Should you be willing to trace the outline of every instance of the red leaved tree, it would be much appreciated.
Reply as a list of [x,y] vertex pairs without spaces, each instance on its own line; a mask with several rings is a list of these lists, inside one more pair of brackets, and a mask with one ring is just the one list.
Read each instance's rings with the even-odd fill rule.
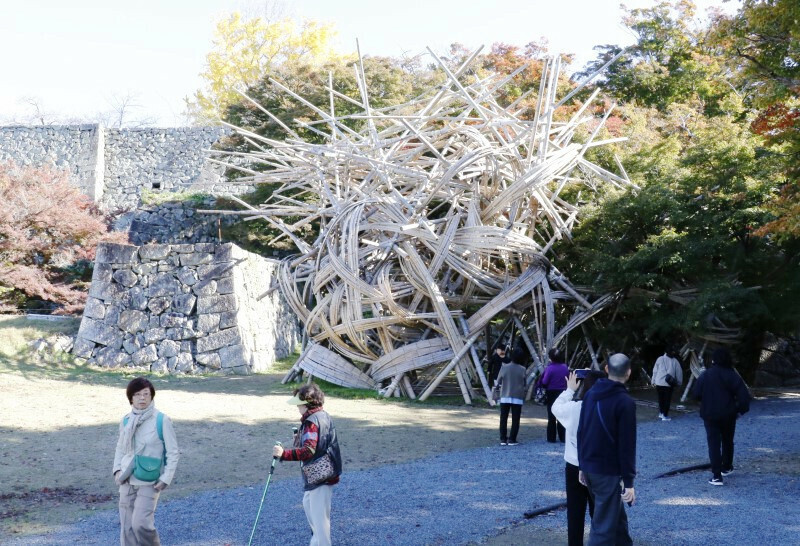
[[86,299],[86,283],[85,272],[93,259],[97,243],[102,240],[111,239],[121,242],[127,242],[123,233],[109,233],[108,221],[89,199],[68,181],[67,174],[50,167],[21,167],[12,163],[0,164],[0,312],[8,312],[37,304],[60,314],[69,314],[81,311]]

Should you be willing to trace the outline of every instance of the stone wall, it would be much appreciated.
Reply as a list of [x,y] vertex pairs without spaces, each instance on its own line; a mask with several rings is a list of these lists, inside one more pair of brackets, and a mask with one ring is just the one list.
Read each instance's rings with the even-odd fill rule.
[[173,191],[210,190],[219,191],[218,185],[223,184],[223,169],[219,166],[206,161],[206,152],[224,133],[224,129],[213,127],[191,128],[106,130],[104,155],[105,167],[103,205],[109,209],[130,209],[138,206],[142,188],[168,192]]
[[276,359],[289,355],[299,343],[300,329],[298,321],[278,290],[271,290],[279,263],[247,252],[230,243],[219,245],[207,243],[178,245],[131,245],[103,244],[98,249],[89,297],[72,353],[96,365],[107,367],[130,367],[147,371],[169,373],[245,373],[268,370]]
[[0,126],[0,161],[12,160],[20,164],[37,166],[51,164],[68,171],[73,182],[104,209],[113,211],[135,209],[140,205],[142,189],[164,192],[202,192],[214,195],[239,194],[249,191],[250,187],[229,184],[224,176],[224,168],[207,160],[207,151],[227,131],[220,127],[153,128],[131,129],[110,129],[97,125],[76,125],[72,126]]
[[37,166],[49,164],[68,171],[72,181],[81,191],[97,202],[101,200],[103,191],[102,185],[104,168],[103,155],[98,151],[103,149],[103,130],[97,125],[76,125],[72,126],[0,126],[0,162],[10,161],[26,166]]
[[759,363],[755,373],[754,386],[759,387],[784,387],[795,388],[800,387],[800,339],[780,338],[768,333],[765,337]]
[[135,210],[118,215],[114,224],[114,230],[128,232],[129,243],[140,245],[152,243],[163,244],[198,243],[219,242],[219,221],[226,225],[232,221],[232,217],[210,214],[198,214],[196,208],[211,208],[216,202],[212,196],[200,200],[174,201],[159,204],[141,205]]

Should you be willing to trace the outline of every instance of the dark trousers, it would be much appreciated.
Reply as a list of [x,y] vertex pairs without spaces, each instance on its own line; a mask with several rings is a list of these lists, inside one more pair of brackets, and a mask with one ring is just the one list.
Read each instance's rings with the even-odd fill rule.
[[667,416],[670,409],[673,390],[673,386],[656,386],[658,397],[659,410],[662,415]]
[[731,417],[719,420],[704,420],[707,438],[709,456],[713,477],[717,478],[721,478],[721,472],[729,470],[733,468],[734,444],[734,440],[736,420],[736,415]]
[[582,485],[579,481],[579,467],[566,462],[565,471],[565,477],[567,501],[568,542],[569,546],[582,546],[584,537],[585,514],[588,504],[590,519],[594,513],[594,503],[586,486]]
[[589,546],[613,546],[632,545],[633,541],[629,534],[627,517],[621,496],[620,476],[612,476],[589,473],[584,473],[590,493],[594,501],[594,513],[592,517],[589,541]]
[[554,390],[546,389],[546,404],[548,420],[547,429],[547,442],[556,442],[556,432],[559,440],[563,443],[565,440],[565,429],[556,419],[552,412],[552,405],[558,397],[564,390]]
[[[501,413],[500,418],[500,436],[501,442],[507,442],[516,443],[519,429],[520,420],[522,405],[518,404],[501,403],[500,406]],[[511,412],[512,422],[510,436],[507,433],[507,419],[510,411]]]

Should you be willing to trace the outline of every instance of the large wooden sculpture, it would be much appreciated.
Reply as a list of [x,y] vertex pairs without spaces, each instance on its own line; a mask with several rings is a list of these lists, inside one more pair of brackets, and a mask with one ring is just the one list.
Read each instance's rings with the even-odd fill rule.
[[[373,109],[365,92],[363,67],[356,65],[361,92],[363,130],[353,131],[333,109],[334,97],[345,99],[330,88],[331,104],[327,110],[308,103],[275,80],[273,84],[317,112],[320,121],[303,125],[325,135],[325,144],[305,143],[288,125],[286,141],[274,141],[241,129],[236,130],[259,150],[244,158],[268,169],[262,172],[251,170],[243,182],[281,184],[264,205],[239,212],[249,218],[263,218],[292,240],[300,253],[281,262],[280,287],[305,327],[306,340],[301,356],[285,380],[302,371],[342,386],[380,389],[385,396],[402,394],[424,400],[449,377],[456,380],[465,401],[491,393],[478,358],[489,350],[488,325],[502,318],[532,353],[532,368],[543,364],[548,350],[606,306],[614,298],[582,296],[545,256],[557,240],[569,236],[579,209],[564,196],[564,190],[583,183],[593,189],[598,184],[631,185],[620,164],[617,175],[585,159],[587,149],[607,143],[594,140],[611,109],[601,118],[586,113],[598,94],[593,94],[567,121],[554,121],[554,112],[566,99],[556,99],[560,58],[546,60],[533,121],[520,119],[518,102],[502,108],[495,97],[512,76],[467,77],[474,55],[453,72],[431,52],[448,78],[444,84],[412,102],[380,110]],[[310,222],[319,222],[321,235],[311,245],[297,235]],[[572,141],[580,126],[588,126],[583,142]],[[302,218],[290,224],[285,218]]]

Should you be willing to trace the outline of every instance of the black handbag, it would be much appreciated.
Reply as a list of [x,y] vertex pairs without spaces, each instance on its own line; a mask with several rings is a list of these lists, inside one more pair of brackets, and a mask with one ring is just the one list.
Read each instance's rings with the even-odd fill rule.
[[666,374],[665,379],[665,380],[669,386],[673,387],[677,386],[678,382],[676,378],[670,374]]

